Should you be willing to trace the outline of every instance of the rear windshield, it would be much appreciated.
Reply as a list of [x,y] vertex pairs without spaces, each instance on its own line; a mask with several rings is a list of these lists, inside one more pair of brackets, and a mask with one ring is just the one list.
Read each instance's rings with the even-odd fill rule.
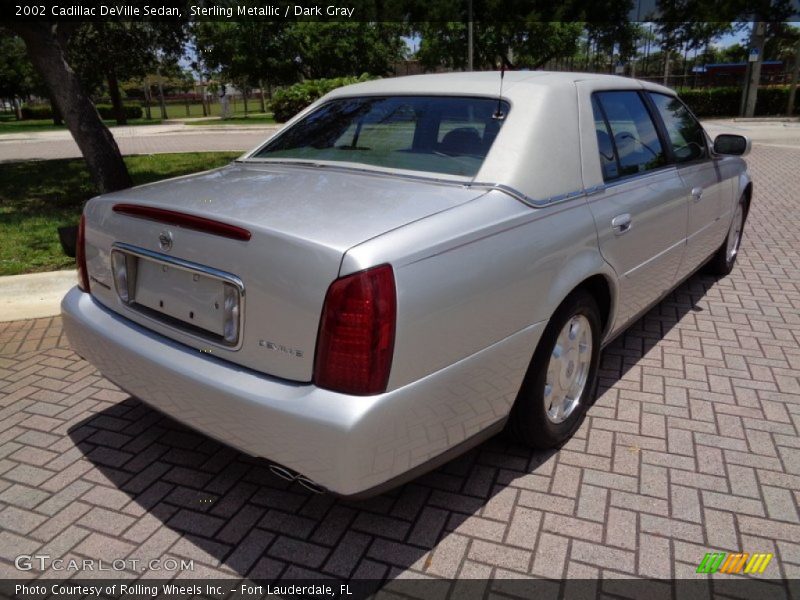
[[[260,150],[252,158],[289,159],[319,161],[338,161],[383,167],[465,176],[475,176],[504,121],[494,116],[498,108],[498,101],[490,98],[401,96],[397,97],[366,97],[338,99],[325,103]],[[508,104],[502,101],[500,108],[504,115],[508,113]]]

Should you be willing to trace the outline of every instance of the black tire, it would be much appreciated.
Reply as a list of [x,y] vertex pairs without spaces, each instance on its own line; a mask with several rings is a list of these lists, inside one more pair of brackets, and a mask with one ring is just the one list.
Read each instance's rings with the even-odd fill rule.
[[[714,275],[725,276],[731,272],[735,264],[741,242],[744,226],[746,219],[746,212],[745,197],[740,198],[740,199],[731,222],[728,233],[723,243],[708,263],[707,271]],[[732,255],[729,249],[729,243],[731,243],[731,236],[737,236],[733,242]],[[735,231],[736,219],[740,217],[740,224],[738,233]]]
[[[594,396],[600,351],[601,321],[599,309],[593,297],[585,291],[579,290],[569,296],[556,311],[545,328],[512,409],[507,426],[507,432],[517,441],[537,449],[548,449],[560,446],[569,439],[581,423]],[[591,354],[586,380],[576,406],[565,420],[558,423],[549,418],[545,403],[545,389],[551,357],[555,353],[557,339],[568,323],[578,316],[586,317],[591,331]]]

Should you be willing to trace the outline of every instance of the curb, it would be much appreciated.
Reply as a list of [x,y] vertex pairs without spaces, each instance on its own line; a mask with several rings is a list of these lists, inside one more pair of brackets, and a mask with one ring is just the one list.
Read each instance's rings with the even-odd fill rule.
[[60,314],[60,305],[63,295],[77,283],[77,274],[75,270],[64,270],[51,272],[6,276],[0,277],[0,322],[14,321],[54,316]]

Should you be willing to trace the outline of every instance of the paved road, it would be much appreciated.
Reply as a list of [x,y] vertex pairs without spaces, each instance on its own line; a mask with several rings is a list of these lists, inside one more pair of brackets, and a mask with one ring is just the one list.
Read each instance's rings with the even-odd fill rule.
[[[9,561],[22,552],[69,558],[194,558],[196,576],[288,576],[312,573],[343,577],[558,577],[612,579],[620,576],[698,578],[694,571],[706,552],[714,550],[775,553],[762,578],[800,577],[800,197],[800,149],[757,147],[750,160],[757,190],[738,265],[730,277],[718,281],[706,275],[693,276],[605,351],[598,399],[575,438],[556,453],[533,452],[497,438],[400,489],[367,502],[351,503],[313,494],[270,475],[264,461],[252,459],[179,425],[123,393],[70,351],[58,318],[0,323],[0,577],[20,576]],[[665,587],[666,598],[687,597],[681,593]],[[745,597],[737,581],[733,596]]]
[[[203,127],[178,124],[143,126],[113,127],[112,130],[123,155],[209,151],[245,151],[255,147],[271,134],[278,126],[219,126]],[[0,135],[0,162],[40,159],[73,158],[82,156],[68,131],[62,130],[53,132],[40,132]],[[779,146],[800,147],[800,122],[768,121],[711,120],[703,122],[712,135],[723,132],[736,133],[750,136],[754,144]]]
[[[123,155],[181,152],[230,151],[244,152],[264,141],[278,126],[191,126],[180,124],[142,126],[113,127],[112,131]],[[21,160],[71,158],[81,157],[81,153],[68,131],[40,132],[0,135],[0,163]]]
[[703,121],[703,125],[712,137],[720,133],[734,133],[747,136],[752,140],[754,145],[766,145],[776,147],[800,147],[800,122],[796,119],[792,120],[782,119],[718,119]]

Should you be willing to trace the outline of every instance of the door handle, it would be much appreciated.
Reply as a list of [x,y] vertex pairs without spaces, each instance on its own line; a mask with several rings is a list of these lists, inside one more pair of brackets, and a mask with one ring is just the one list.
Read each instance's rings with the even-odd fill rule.
[[703,188],[701,187],[696,187],[691,190],[691,195],[692,199],[696,202],[701,200],[703,192]]
[[630,230],[632,222],[631,215],[626,213],[614,217],[611,222],[611,226],[614,231],[616,235],[621,235],[628,232]]

